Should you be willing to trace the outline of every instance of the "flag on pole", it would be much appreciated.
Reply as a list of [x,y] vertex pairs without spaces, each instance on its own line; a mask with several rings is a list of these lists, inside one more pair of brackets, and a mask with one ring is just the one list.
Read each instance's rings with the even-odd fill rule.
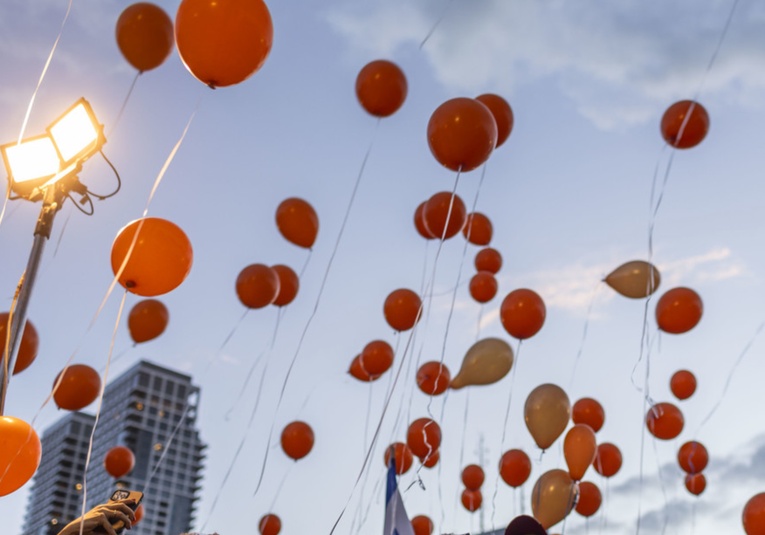
[[386,490],[386,506],[384,528],[383,535],[414,535],[412,525],[407,515],[404,505],[402,497],[398,489],[397,482],[395,464],[395,455],[391,452],[389,463]]

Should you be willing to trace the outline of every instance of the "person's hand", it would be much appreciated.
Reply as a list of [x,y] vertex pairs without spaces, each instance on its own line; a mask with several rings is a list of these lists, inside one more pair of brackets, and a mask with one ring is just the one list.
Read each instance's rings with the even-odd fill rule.
[[83,535],[90,535],[96,533],[105,533],[108,535],[118,535],[111,525],[120,520],[123,521],[127,529],[131,529],[132,523],[135,519],[135,514],[128,504],[135,504],[131,501],[112,502],[99,505],[89,511],[83,516],[66,525],[58,535],[78,535],[82,532]]

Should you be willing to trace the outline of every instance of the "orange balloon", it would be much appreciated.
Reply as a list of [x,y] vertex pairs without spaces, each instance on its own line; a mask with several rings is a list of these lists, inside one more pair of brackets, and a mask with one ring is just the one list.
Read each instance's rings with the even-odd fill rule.
[[503,326],[510,335],[521,340],[534,336],[543,326],[546,315],[546,307],[541,297],[531,289],[518,289],[509,293],[502,302],[500,310],[500,318]]
[[362,351],[360,358],[362,366],[370,375],[377,376],[381,375],[391,367],[394,359],[394,353],[393,349],[387,342],[380,340],[376,340],[367,344]]
[[427,468],[431,468],[435,467],[440,459],[440,455],[439,451],[434,451],[429,455],[425,457],[420,459],[423,466]]
[[384,460],[386,467],[389,465],[391,452],[393,450],[394,458],[396,474],[401,475],[407,472],[411,468],[413,461],[413,456],[412,452],[408,446],[401,442],[396,442],[385,449]]
[[464,227],[466,219],[466,209],[464,203],[460,197],[449,192],[440,192],[433,195],[426,203],[423,212],[423,217],[426,229],[438,239],[448,239],[456,235]]
[[61,409],[76,411],[83,409],[98,398],[101,387],[101,379],[97,371],[91,367],[83,364],[73,364],[64,369],[57,377],[54,383],[54,388],[62,376],[59,386],[55,390],[53,394],[53,398],[57,406]]
[[451,375],[446,365],[436,361],[432,361],[423,364],[419,369],[417,373],[416,379],[418,387],[426,394],[433,396],[443,394],[447,389],[451,380]]
[[559,469],[554,469],[543,474],[536,483],[532,491],[532,510],[534,516],[544,528],[548,529],[562,520],[569,514],[577,500],[578,488],[567,472]]
[[299,279],[297,274],[289,266],[278,264],[271,267],[279,279],[279,291],[273,304],[279,307],[283,307],[291,303],[295,298],[299,289]]
[[174,42],[173,22],[164,10],[158,6],[147,2],[139,2],[128,7],[121,13],[116,26],[116,38],[119,49],[127,61],[140,72],[151,70],[161,65],[171,53]]
[[278,207],[276,213],[276,221],[278,229],[285,239],[294,244],[301,247],[311,249],[318,235],[319,222],[317,214],[311,205],[303,199],[295,198],[289,198],[282,201]]
[[661,132],[665,141],[674,148],[685,149],[698,145],[706,137],[710,122],[708,113],[702,105],[690,100],[684,100],[675,103],[666,110],[661,121]]
[[307,423],[300,421],[294,421],[286,426],[283,431],[281,437],[281,442],[282,448],[287,456],[297,461],[309,454],[314,444],[314,434],[312,429]]
[[461,501],[463,505],[468,511],[473,512],[477,511],[481,507],[482,503],[482,494],[480,490],[476,490],[464,489],[461,496]]
[[744,529],[747,535],[765,535],[765,493],[759,493],[748,500],[743,510],[742,518]]
[[266,4],[261,0],[182,0],[177,11],[175,27],[176,44],[182,61],[195,78],[212,88],[230,86],[244,81],[261,68],[270,53],[273,37],[272,20]]
[[22,420],[7,416],[0,416],[0,497],[8,495],[22,487],[35,473],[39,465],[41,457],[41,445],[38,435],[30,425]]
[[428,240],[440,238],[436,236],[430,232],[425,223],[424,216],[424,209],[427,201],[423,201],[415,210],[414,219],[415,227],[418,233],[424,238]]
[[495,249],[487,247],[479,251],[476,255],[474,263],[477,271],[487,271],[494,274],[498,273],[502,265],[502,258],[500,253]]
[[257,309],[265,307],[275,302],[280,290],[280,279],[276,272],[271,268],[263,264],[253,264],[244,268],[237,277],[236,284],[236,292],[242,304],[251,309]]
[[463,469],[461,477],[463,483],[467,489],[475,491],[480,489],[485,479],[485,474],[483,470],[480,466],[473,464],[467,466]]
[[574,424],[586,424],[595,432],[599,431],[602,427],[604,422],[605,416],[604,410],[601,404],[597,401],[591,398],[582,398],[575,402],[572,408],[572,420]]
[[579,514],[585,517],[589,517],[595,514],[599,509],[602,502],[602,496],[600,490],[594,483],[587,481],[578,483],[579,493],[579,498],[577,503],[575,509]]
[[427,134],[430,150],[439,163],[451,170],[465,172],[470,171],[481,165],[488,159],[496,145],[497,139],[497,126],[494,117],[488,107],[477,100],[463,97],[450,100],[439,106],[432,115],[428,125]]
[[696,474],[686,474],[685,479],[685,485],[688,491],[692,494],[697,496],[704,492],[706,485],[706,480],[705,476],[701,472]]
[[681,468],[688,474],[696,474],[701,472],[706,468],[709,459],[707,450],[704,445],[696,441],[690,441],[683,444],[678,451],[678,462]]
[[160,301],[153,299],[147,299],[136,303],[131,310],[128,317],[128,327],[132,340],[136,343],[140,343],[152,340],[160,336],[165,330],[169,321],[169,313],[165,305]]
[[492,273],[485,271],[481,271],[472,277],[469,286],[469,290],[472,297],[479,303],[486,303],[490,301],[495,297],[498,290],[498,282]]
[[696,390],[697,384],[696,378],[692,372],[685,370],[678,370],[672,377],[670,381],[670,388],[673,394],[680,400],[685,400],[692,396]]
[[593,462],[593,466],[598,473],[605,477],[611,477],[619,471],[622,465],[622,455],[618,447],[611,443],[602,443],[597,446],[595,458]]
[[487,216],[478,212],[474,212],[467,215],[465,224],[462,230],[463,235],[470,243],[481,246],[485,246],[489,244],[492,238],[493,232],[493,227],[491,222]]
[[361,69],[356,81],[356,94],[360,104],[367,112],[376,117],[388,117],[397,111],[403,104],[407,95],[407,80],[402,70],[395,64],[386,60],[377,60],[369,63]]
[[258,526],[259,531],[261,535],[277,535],[281,530],[281,520],[277,515],[273,514],[265,514],[260,520]]
[[[14,376],[29,367],[36,358],[39,350],[39,337],[37,331],[31,321],[27,319],[26,325],[23,332],[13,371]],[[8,312],[0,313],[0,354],[4,354],[4,350],[8,334],[8,325],[10,316]]]
[[510,486],[516,488],[524,484],[527,480],[531,472],[531,462],[528,456],[524,451],[517,449],[511,449],[502,455],[499,466],[499,473],[504,482]]
[[104,466],[107,473],[116,479],[121,478],[131,472],[135,464],[135,457],[132,451],[128,448],[124,446],[113,446],[107,453],[104,458]]
[[414,534],[415,535],[431,535],[433,531],[434,527],[432,522],[430,518],[424,515],[419,515],[412,518],[411,522]]
[[700,320],[703,312],[703,305],[700,296],[690,288],[679,287],[667,291],[659,300],[656,307],[656,320],[660,329],[670,334],[682,334],[694,328]]
[[134,513],[135,515],[135,519],[132,523],[132,527],[138,524],[144,517],[145,512],[144,505],[140,504],[136,509]]
[[595,459],[596,453],[596,439],[594,431],[587,424],[576,424],[567,432],[564,442],[564,456],[569,469],[569,474],[574,481],[580,481],[584,475],[588,467],[592,464]]
[[407,434],[407,444],[414,455],[422,458],[426,458],[433,453],[437,451],[440,446],[442,438],[442,434],[441,429],[437,422],[429,418],[419,418],[410,424]]
[[[184,281],[191,269],[193,258],[192,246],[185,233],[173,223],[161,218],[148,217],[131,222],[120,230],[112,245],[111,256],[111,264],[115,277],[125,263],[118,282],[131,293],[147,297],[162,295],[174,289]],[[134,240],[137,232],[138,237]]]
[[650,433],[657,438],[664,440],[669,440],[675,438],[682,432],[684,425],[684,420],[682,412],[674,405],[666,402],[654,404],[648,411],[646,418],[646,424]]
[[496,148],[500,147],[508,138],[512,130],[514,123],[514,116],[511,108],[508,102],[500,96],[495,94],[482,94],[475,98],[488,107],[494,118],[497,126],[497,135]]
[[406,331],[412,328],[419,321],[421,314],[422,302],[419,296],[411,290],[407,289],[397,289],[390,293],[386,299],[384,305],[384,316],[388,324],[396,331]]
[[363,364],[361,359],[361,355],[357,355],[353,360],[350,367],[348,372],[355,378],[363,382],[372,382],[379,378],[382,375],[371,375],[368,371],[364,369]]

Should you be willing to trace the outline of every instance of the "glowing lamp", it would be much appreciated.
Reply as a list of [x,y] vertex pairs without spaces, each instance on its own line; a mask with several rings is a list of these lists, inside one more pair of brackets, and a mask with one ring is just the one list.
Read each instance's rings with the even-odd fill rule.
[[85,99],[81,98],[46,129],[52,140],[61,159],[61,167],[64,168],[75,162],[83,162],[100,150],[104,143],[103,126],[99,124],[90,105]]

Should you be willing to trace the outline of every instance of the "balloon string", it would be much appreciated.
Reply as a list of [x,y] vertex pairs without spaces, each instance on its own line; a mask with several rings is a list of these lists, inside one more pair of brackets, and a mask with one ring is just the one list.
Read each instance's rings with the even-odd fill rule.
[[275,493],[269,509],[269,510],[274,512],[277,500],[288,477],[293,467],[297,463],[291,463],[288,468],[279,484]]
[[765,322],[761,322],[754,334],[746,344],[732,367],[727,378],[722,392],[719,398],[708,414],[705,416],[696,432],[695,436],[698,436],[702,429],[708,422],[719,408],[727,393],[734,375],[736,371],[751,348],[765,327]]
[[[464,465],[464,455],[467,436],[467,425],[469,413],[469,405],[471,389],[468,388],[466,393],[464,414],[463,415],[462,430],[461,437],[462,437],[460,450],[459,463],[461,469]],[[455,503],[454,508],[456,511],[459,507],[460,494],[459,485],[455,491]],[[493,518],[492,520],[492,526],[493,524]]]
[[593,289],[588,307],[579,348],[576,355],[569,385],[569,390],[571,390],[573,386],[576,373],[585,345],[587,338],[589,325],[592,315],[592,310],[602,281],[599,281]]
[[739,0],[733,0],[732,5],[719,39],[715,49],[711,57],[703,76],[695,97],[694,100],[697,100],[705,85],[708,75],[711,71],[717,58],[724,41],[726,37],[737,6],[738,6]]
[[178,422],[175,426],[164,446],[163,451],[152,470],[143,490],[143,494],[148,494],[156,474],[174,441],[180,429],[186,420],[191,408],[196,407],[196,404],[192,405],[187,399],[184,409]]
[[119,124],[131,96],[138,80],[142,72],[140,71],[135,75],[124,100],[121,106],[117,116],[109,131],[108,136],[110,136]]
[[610,489],[610,483],[609,478],[605,478],[605,496],[603,502],[603,506],[601,510],[600,535],[602,535],[603,531],[607,526],[607,515],[606,513],[609,505]]
[[669,520],[668,513],[669,502],[661,466],[657,444],[655,440],[652,443],[654,451],[654,456],[657,467],[657,473],[664,502],[663,514],[662,535],[666,532],[667,525]]
[[[83,497],[81,509],[81,516],[84,516],[86,512],[87,496],[87,475],[90,464],[92,453],[94,440],[102,409],[103,399],[115,342],[127,296],[127,289],[123,294],[114,326],[109,348],[106,365],[101,381],[95,417],[89,441],[83,473]],[[83,535],[85,522],[80,524],[79,534]],[[61,378],[65,373],[60,373]]]
[[441,15],[437,20],[423,40],[420,42],[419,49],[421,50],[440,25],[443,20],[452,6],[455,0],[449,0],[449,1],[446,7],[443,11]]
[[[512,398],[514,390],[514,384],[519,362],[522,345],[523,340],[519,340],[516,352],[515,363],[512,370],[510,389],[504,420],[501,445],[500,450],[500,455],[503,455],[506,447],[506,438]],[[492,513],[491,520],[492,524],[494,526],[496,509],[496,499],[498,494],[499,482],[499,478],[496,478],[492,498]]]
[[[126,347],[115,355],[111,360],[111,364],[113,364],[130,351],[136,345],[134,345]],[[106,365],[99,370],[100,373],[103,373],[106,367]]]
[[481,324],[482,322],[483,316],[484,306],[482,303],[480,307],[479,306],[479,311],[477,321],[477,325],[475,341],[477,342],[479,340],[482,328]]
[[34,103],[58,45],[63,33],[64,28],[69,17],[72,8],[73,0],[69,0],[69,2],[58,34],[46,61],[34,91],[28,105],[18,139],[19,144],[22,142]]

